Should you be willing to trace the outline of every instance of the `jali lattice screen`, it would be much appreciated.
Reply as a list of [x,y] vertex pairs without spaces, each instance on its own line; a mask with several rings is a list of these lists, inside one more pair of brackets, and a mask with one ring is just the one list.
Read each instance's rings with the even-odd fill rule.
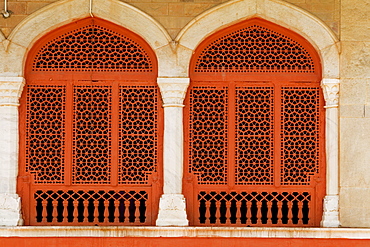
[[320,61],[317,54],[310,44],[301,37],[281,27],[260,19],[252,19],[221,31],[206,39],[196,50],[192,59],[191,81],[186,102],[184,119],[188,120],[185,127],[185,157],[186,163],[184,185],[184,193],[187,197],[191,225],[279,226],[318,226],[321,220],[322,208],[322,199],[325,187],[324,128],[323,99],[320,87]]

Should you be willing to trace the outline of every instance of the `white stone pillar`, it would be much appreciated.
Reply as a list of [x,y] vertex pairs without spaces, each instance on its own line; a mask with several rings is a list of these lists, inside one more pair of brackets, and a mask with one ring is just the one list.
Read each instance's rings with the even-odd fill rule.
[[339,93],[339,79],[326,79],[324,78],[321,85],[323,89],[326,103],[326,158],[326,195],[324,199],[324,210],[321,225],[323,227],[340,227],[339,216],[339,155],[338,157],[339,139],[338,109]]
[[185,199],[182,193],[183,161],[183,101],[190,81],[189,78],[158,78],[157,81],[162,95],[164,111],[164,140],[163,144],[164,156],[163,160],[164,170],[164,185],[163,189],[164,193],[160,199],[158,218],[156,222],[156,226],[187,226],[188,222],[186,212],[186,208]]
[[0,225],[5,226],[15,226],[22,223],[20,199],[16,192],[17,183],[18,167],[18,114],[19,98],[24,86],[24,77],[0,77]]

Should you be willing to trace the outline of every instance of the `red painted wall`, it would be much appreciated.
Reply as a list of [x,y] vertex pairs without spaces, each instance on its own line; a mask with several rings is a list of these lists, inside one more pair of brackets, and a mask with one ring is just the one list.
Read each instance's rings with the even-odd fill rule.
[[301,247],[305,246],[314,247],[355,247],[370,246],[370,240],[336,239],[270,239],[272,238],[266,239],[260,238],[256,239],[246,238],[135,238],[131,237],[117,238],[109,238],[103,237],[99,238],[87,237],[63,237],[59,238],[55,237],[14,237],[4,238],[0,238],[0,247],[70,247],[74,246],[81,247],[139,247],[192,247],[248,247],[286,246],[291,247]]

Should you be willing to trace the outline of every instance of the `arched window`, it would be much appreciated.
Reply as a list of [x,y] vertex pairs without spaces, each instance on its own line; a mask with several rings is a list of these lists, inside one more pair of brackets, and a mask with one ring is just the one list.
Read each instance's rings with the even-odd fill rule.
[[97,18],[90,18],[77,21],[62,27],[42,37],[30,50],[26,64],[26,75],[27,85],[21,98],[20,115],[20,172],[18,191],[22,198],[22,207],[26,225],[153,225],[158,210],[157,206],[162,187],[160,183],[161,179],[162,112],[159,91],[156,84],[157,70],[157,62],[154,52],[143,39],[126,29]]
[[232,26],[218,32],[204,40],[195,51],[191,60],[190,73],[191,82],[185,103],[185,162],[184,193],[187,198],[190,224],[203,226],[207,225],[258,226],[319,226],[322,213],[322,200],[325,192],[324,115],[324,101],[320,87],[321,67],[319,56],[307,40],[291,31],[261,19],[255,18]]

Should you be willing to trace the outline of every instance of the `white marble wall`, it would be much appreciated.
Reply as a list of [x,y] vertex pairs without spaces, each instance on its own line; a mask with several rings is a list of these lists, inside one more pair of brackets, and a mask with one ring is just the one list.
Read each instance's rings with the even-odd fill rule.
[[339,114],[340,120],[340,216],[342,227],[370,227],[370,128],[370,20],[369,16],[370,10],[370,5],[369,1],[352,0],[341,0],[341,45],[342,49],[341,58],[341,82]]

